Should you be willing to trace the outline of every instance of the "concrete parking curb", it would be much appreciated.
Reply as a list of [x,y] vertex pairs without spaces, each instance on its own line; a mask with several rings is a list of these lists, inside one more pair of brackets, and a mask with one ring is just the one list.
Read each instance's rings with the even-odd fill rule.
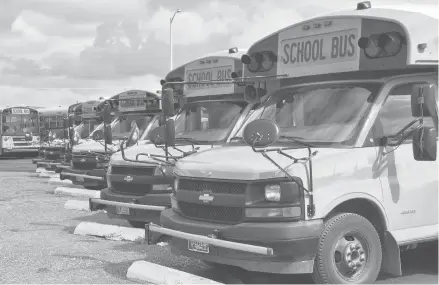
[[100,191],[90,190],[77,188],[63,187],[58,187],[54,190],[54,194],[58,195],[71,196],[77,197],[94,198],[100,198]]
[[58,177],[52,177],[54,178],[50,178],[48,182],[51,185],[72,185],[72,181],[70,180],[60,180],[60,178]]
[[171,268],[145,261],[135,261],[129,268],[127,272],[127,278],[133,280],[151,283],[154,284],[197,284],[224,284],[205,278]]
[[54,178],[59,177],[59,174],[51,171],[48,171],[44,172],[40,172],[39,177],[48,178]]
[[64,209],[69,210],[85,211],[90,212],[89,203],[89,201],[75,200],[69,200],[65,203],[64,208]]
[[102,224],[91,222],[82,222],[78,224],[73,233],[77,235],[82,235],[102,237],[110,240],[121,241],[131,241],[144,240],[145,229],[124,227],[113,225]]

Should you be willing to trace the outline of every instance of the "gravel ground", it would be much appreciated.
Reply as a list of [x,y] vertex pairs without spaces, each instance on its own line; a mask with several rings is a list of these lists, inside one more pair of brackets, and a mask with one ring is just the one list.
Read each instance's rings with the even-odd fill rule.
[[[111,241],[100,238],[75,235],[72,234],[76,225],[83,221],[89,221],[130,226],[125,222],[118,220],[108,220],[104,213],[91,213],[65,210],[63,206],[67,200],[81,198],[59,197],[45,192],[56,187],[47,184],[48,178],[32,178],[29,173],[5,172],[0,171],[0,283],[85,283],[104,284],[115,283],[119,284],[136,283],[125,279],[127,268],[136,260],[145,260],[225,283],[272,284],[311,283],[309,276],[280,276],[254,273],[232,268],[221,270],[208,267],[199,261],[172,255],[167,247],[155,245],[147,246],[139,242],[129,242]],[[403,261],[404,277],[396,278],[380,277],[379,283],[407,284],[412,283],[437,284],[437,244],[436,247],[405,253]]]
[[73,235],[73,231],[76,225],[83,221],[95,221],[104,220],[102,213],[95,214],[82,212],[64,210],[63,206],[69,197],[59,197],[45,192],[53,186],[47,184],[47,179],[31,178],[25,173],[0,173],[0,283],[94,283],[98,284],[109,283],[135,283],[125,278],[127,269],[134,261],[143,259],[165,265],[183,269],[190,266],[192,271],[196,273],[201,270],[210,271],[200,262],[173,256],[166,247],[154,246],[146,246],[139,243],[111,241],[99,238]]

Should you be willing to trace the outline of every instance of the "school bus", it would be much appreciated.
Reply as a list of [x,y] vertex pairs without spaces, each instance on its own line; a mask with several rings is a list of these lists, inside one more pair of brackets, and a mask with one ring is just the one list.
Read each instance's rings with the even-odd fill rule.
[[51,171],[50,167],[51,163],[64,159],[65,144],[67,143],[67,130],[65,124],[65,120],[68,116],[68,108],[59,106],[60,107],[53,107],[41,109],[39,119],[41,141],[40,150],[40,154],[41,158],[36,161],[38,159],[32,160],[37,162],[37,169],[41,167]]
[[96,108],[101,104],[103,100],[91,100],[89,101],[83,102],[72,105],[69,111],[69,115],[73,120],[73,131],[69,140],[66,145],[65,152],[64,160],[58,163],[51,164],[51,170],[53,170],[57,173],[61,173],[62,169],[69,167],[71,163],[72,153],[72,149],[73,145],[77,144],[81,144],[87,141],[91,141],[90,135],[98,126],[102,124],[102,121],[100,113]]
[[[136,122],[140,130],[139,135],[141,140],[143,140],[152,126],[158,125],[158,119],[161,111],[157,103],[160,98],[159,94],[154,92],[138,90],[129,90],[116,95],[100,103],[97,107],[99,109],[105,104],[111,105],[111,109],[114,119],[111,123],[111,131],[114,142],[108,146],[104,141],[104,124],[103,122],[91,132],[89,137],[85,142],[73,146],[72,153],[71,167],[62,169],[60,175],[61,180],[67,179],[71,180],[74,185],[81,185],[88,189],[99,190],[107,187],[105,176],[109,160],[112,154],[118,151],[120,144],[130,132],[132,123]],[[147,104],[147,102],[155,102],[153,105]]]
[[0,107],[0,156],[11,155],[20,155],[32,153],[37,154],[40,143],[39,128],[39,108],[26,106],[9,106],[7,107]]
[[438,6],[400,5],[374,8],[368,0],[350,9],[302,21],[274,33],[253,44],[242,58],[248,91],[254,99],[263,102],[240,135],[242,140],[178,160],[174,168],[175,184],[171,198],[172,208],[161,212],[160,225],[147,224],[145,236],[149,243],[152,234],[157,233],[172,236],[171,248],[174,253],[202,260],[211,264],[227,264],[255,271],[283,274],[311,273],[315,283],[373,283],[380,272],[401,276],[400,250],[414,248],[419,244],[438,240],[437,92],[438,78]]
[[[232,79],[232,73],[242,74],[242,66],[241,57],[248,50],[239,48],[232,48],[204,56],[191,61],[171,71],[162,82],[162,84],[174,82],[170,85],[177,98],[181,98],[178,113],[174,116],[175,124],[175,137],[178,147],[169,149],[168,153],[172,156],[172,160],[180,159],[181,155],[186,156],[194,152],[221,146],[232,139],[257,104],[247,103],[244,97],[244,87],[232,84],[225,84],[219,85],[214,82],[198,84],[195,82],[202,82]],[[101,191],[101,199],[90,199],[90,210],[106,209],[109,218],[125,219],[132,225],[136,227],[144,227],[145,223],[151,221],[159,221],[160,211],[171,207],[170,200],[173,180],[172,173],[172,167],[166,167],[166,176],[157,165],[156,159],[143,156],[139,157],[140,161],[136,161],[136,157],[140,154],[164,155],[163,149],[149,142],[141,144],[112,155],[107,174],[107,188]],[[134,199],[139,202],[135,204],[130,203]]]

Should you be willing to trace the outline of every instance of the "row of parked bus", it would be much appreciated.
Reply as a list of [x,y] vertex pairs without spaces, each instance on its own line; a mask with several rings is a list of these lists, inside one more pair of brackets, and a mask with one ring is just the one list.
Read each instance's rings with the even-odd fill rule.
[[[372,7],[368,0],[346,10],[298,22],[259,40],[248,49],[234,48],[198,58],[171,71],[162,81],[162,94],[145,90],[131,90],[97,103],[88,120],[102,120],[94,130],[82,112],[81,124],[73,128],[71,120],[63,126],[68,128],[70,153],[60,161],[48,156],[38,163],[55,170],[63,181],[67,179],[88,189],[101,190],[101,197],[90,199],[90,210],[105,209],[109,217],[128,220],[134,227],[145,227],[147,243],[155,243],[163,236],[172,237],[172,252],[202,260],[212,265],[227,264],[253,271],[283,274],[310,273],[317,283],[374,283],[380,271],[401,276],[400,249],[438,239],[437,99],[438,71],[438,11],[436,6],[410,5]],[[88,126],[84,133],[79,129],[81,125]]]

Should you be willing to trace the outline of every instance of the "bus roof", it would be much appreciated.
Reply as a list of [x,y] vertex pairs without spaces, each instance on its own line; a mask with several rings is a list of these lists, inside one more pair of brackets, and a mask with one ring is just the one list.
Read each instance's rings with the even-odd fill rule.
[[46,116],[63,115],[67,115],[68,111],[68,109],[69,108],[60,106],[58,107],[52,107],[44,108],[39,111],[40,112],[40,116]]
[[0,106],[0,112],[1,112],[6,109],[19,108],[24,108],[31,109],[37,111],[41,112],[39,111],[42,109],[44,109],[44,107],[24,106],[26,105],[16,105],[12,106],[6,105],[8,106]]
[[[233,48],[229,49],[207,54],[194,60],[188,62],[178,67],[167,74],[164,80],[161,81],[162,85],[166,82],[179,82],[183,81],[188,82],[213,81],[220,80],[232,79],[232,73],[236,73],[238,77],[242,75],[242,69],[243,65],[240,59],[247,51],[247,49],[241,48]],[[215,96],[227,94],[234,94],[243,93],[242,87],[232,84],[195,84],[177,84],[167,85],[171,88],[178,94],[184,94],[185,97]]]
[[[331,12],[290,25],[267,36],[253,44],[249,50],[249,55],[269,49],[278,56],[268,60],[275,61],[272,71],[249,71],[255,75],[272,75],[294,77],[343,72],[394,69],[403,69],[412,66],[424,67],[428,66],[437,67],[438,63],[438,27],[439,9],[437,5],[419,4],[399,4],[375,7],[372,3],[361,2],[356,6],[344,10]],[[386,46],[382,48],[378,47],[378,42],[383,42]],[[375,41],[375,45],[369,44]],[[346,55],[347,49],[350,54]]]
[[170,81],[170,79],[173,79],[179,75],[180,75],[182,69],[183,69],[183,71],[186,66],[204,59],[212,57],[232,58],[235,59],[240,60],[243,54],[244,54],[249,50],[246,48],[236,48],[237,52],[233,53],[230,53],[230,50],[223,50],[207,54],[179,66],[179,67],[175,68],[166,75],[165,79],[166,81]]

